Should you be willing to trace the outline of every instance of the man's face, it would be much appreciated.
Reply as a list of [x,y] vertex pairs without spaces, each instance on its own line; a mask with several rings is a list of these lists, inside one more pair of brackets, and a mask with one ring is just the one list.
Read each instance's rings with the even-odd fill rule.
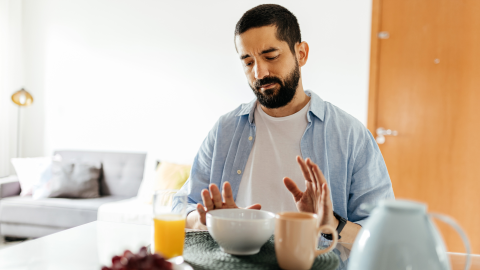
[[296,57],[291,51],[287,42],[278,40],[276,36],[276,26],[266,26],[264,27],[250,29],[242,34],[237,36],[235,40],[238,53],[240,57],[249,84],[261,105],[267,108],[273,109],[282,107],[288,104],[294,98],[300,77],[300,72],[298,62]]

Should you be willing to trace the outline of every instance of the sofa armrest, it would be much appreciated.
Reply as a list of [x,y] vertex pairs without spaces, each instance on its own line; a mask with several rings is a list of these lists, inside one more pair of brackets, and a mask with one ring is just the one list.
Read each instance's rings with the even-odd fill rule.
[[20,184],[17,176],[8,176],[10,177],[0,178],[0,199],[13,196],[17,196],[19,195],[21,190],[20,188]]

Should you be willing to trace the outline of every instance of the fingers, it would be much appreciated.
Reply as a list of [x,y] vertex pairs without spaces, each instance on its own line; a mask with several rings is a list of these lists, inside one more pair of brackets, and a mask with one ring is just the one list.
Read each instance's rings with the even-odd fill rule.
[[313,167],[317,165],[316,164],[312,162],[308,157],[305,162],[307,166],[310,174],[312,177],[312,184],[314,189],[318,191],[320,191],[321,187],[321,183],[319,183],[319,179],[318,179],[317,175],[316,175]]
[[295,182],[291,179],[287,177],[284,178],[284,183],[286,187],[292,194],[294,198],[295,202],[296,202],[302,198],[303,194],[303,193],[297,186]]
[[200,222],[204,225],[206,225],[206,212],[203,206],[199,203],[198,205],[197,203],[197,211],[199,214],[199,218]]
[[214,204],[212,199],[210,195],[210,193],[207,189],[203,189],[201,193],[202,199],[204,203],[205,208],[206,206],[207,211],[213,210],[214,208]]
[[323,191],[325,195],[325,197],[326,203],[331,202],[330,195],[330,193],[328,185],[326,179],[323,174],[321,170],[319,169],[317,165],[316,166],[316,174],[318,174],[321,181],[322,185],[324,185],[324,189]]
[[259,204],[256,204],[246,207],[246,209],[250,209],[259,210],[261,209],[261,205]]
[[311,171],[314,176],[318,181],[320,183],[319,187],[320,186],[325,183],[327,183],[327,182],[322,172],[319,168],[317,164],[314,163],[309,159],[308,158],[306,162]]
[[211,197],[213,201],[213,203],[216,209],[221,209],[222,207],[223,202],[222,201],[222,197],[220,192],[218,188],[215,184],[210,184],[209,187],[211,195]]
[[327,189],[327,185],[328,184],[324,183],[322,185],[322,191],[321,202],[321,206],[324,210],[327,206],[327,195],[328,197]]
[[[201,195],[207,212],[214,209],[231,208],[237,208],[237,207],[233,198],[233,194],[230,183],[226,181],[223,185],[223,189],[221,194],[218,187],[214,184],[209,184],[209,190],[206,189],[202,190]],[[223,201],[222,199],[223,196]]]
[[319,210],[317,214],[319,215],[321,225],[328,224],[329,220],[328,215],[329,215],[331,210],[328,209],[327,198],[328,194],[327,192],[327,188],[328,188],[326,183],[323,183],[321,186],[322,192],[320,202],[320,204],[318,208]]
[[318,188],[322,189],[322,194],[323,192],[323,186],[324,184],[326,189],[325,198],[327,202],[330,200],[330,193],[328,189],[328,185],[326,179],[323,174],[322,172],[317,165],[310,160],[307,160],[307,165],[309,165],[310,166],[315,179],[314,183],[315,182]]
[[[309,169],[305,161],[299,156],[296,157],[297,162],[299,165],[301,169],[303,175],[306,181],[311,182],[313,181],[312,176],[310,173]],[[307,161],[309,160],[307,157]]]
[[233,195],[230,183],[227,181],[223,184],[223,188],[222,193],[226,208],[235,208],[237,207],[233,198]]

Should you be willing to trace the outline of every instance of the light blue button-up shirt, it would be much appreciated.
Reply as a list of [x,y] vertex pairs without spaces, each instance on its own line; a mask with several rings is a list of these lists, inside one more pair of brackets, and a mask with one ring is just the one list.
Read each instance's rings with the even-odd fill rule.
[[[383,157],[372,135],[365,126],[355,118],[328,102],[324,101],[317,95],[310,91],[305,91],[307,95],[311,97],[311,104],[307,116],[308,124],[301,141],[301,154],[304,159],[309,158],[320,167],[328,183],[334,211],[338,214],[352,222],[362,224],[369,214],[358,206],[364,203],[375,203],[380,200],[394,197],[391,183]],[[190,177],[179,192],[188,194],[188,203],[187,212],[195,210],[197,203],[203,203],[201,196],[201,191],[208,188],[210,183],[216,184],[221,192],[224,181],[229,181],[232,187],[233,195],[236,200],[242,176],[254,142],[256,133],[254,118],[256,99],[249,103],[243,104],[236,109],[220,117],[202,144],[194,160]],[[173,203],[173,208],[178,209],[179,199],[175,197]],[[291,196],[287,198],[272,198],[272,200],[293,200]],[[250,135],[253,139],[249,140]]]

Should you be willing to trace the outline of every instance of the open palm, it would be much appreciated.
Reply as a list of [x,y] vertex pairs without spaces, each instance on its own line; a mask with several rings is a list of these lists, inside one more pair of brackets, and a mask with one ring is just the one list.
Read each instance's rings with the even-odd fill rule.
[[288,177],[284,177],[284,184],[291,193],[296,204],[297,208],[300,212],[308,212],[317,214],[320,219],[320,225],[327,225],[325,224],[334,225],[335,223],[333,213],[333,206],[331,201],[327,183],[325,178],[319,167],[308,158],[304,161],[301,157],[297,156],[297,161],[302,171],[305,181],[306,190],[303,192],[299,189],[293,180]]
[[[239,208],[236,204],[233,198],[233,195],[230,183],[227,180],[223,185],[223,190],[220,194],[219,188],[214,184],[209,184],[209,190],[206,189],[202,190],[201,194],[204,204],[197,203],[197,210],[199,214],[199,220],[201,224],[206,226],[206,213],[211,210],[218,209],[222,209]],[[257,210],[261,209],[261,204],[255,204],[244,208],[247,209],[253,209]],[[203,226],[200,228],[205,229],[207,227]]]

